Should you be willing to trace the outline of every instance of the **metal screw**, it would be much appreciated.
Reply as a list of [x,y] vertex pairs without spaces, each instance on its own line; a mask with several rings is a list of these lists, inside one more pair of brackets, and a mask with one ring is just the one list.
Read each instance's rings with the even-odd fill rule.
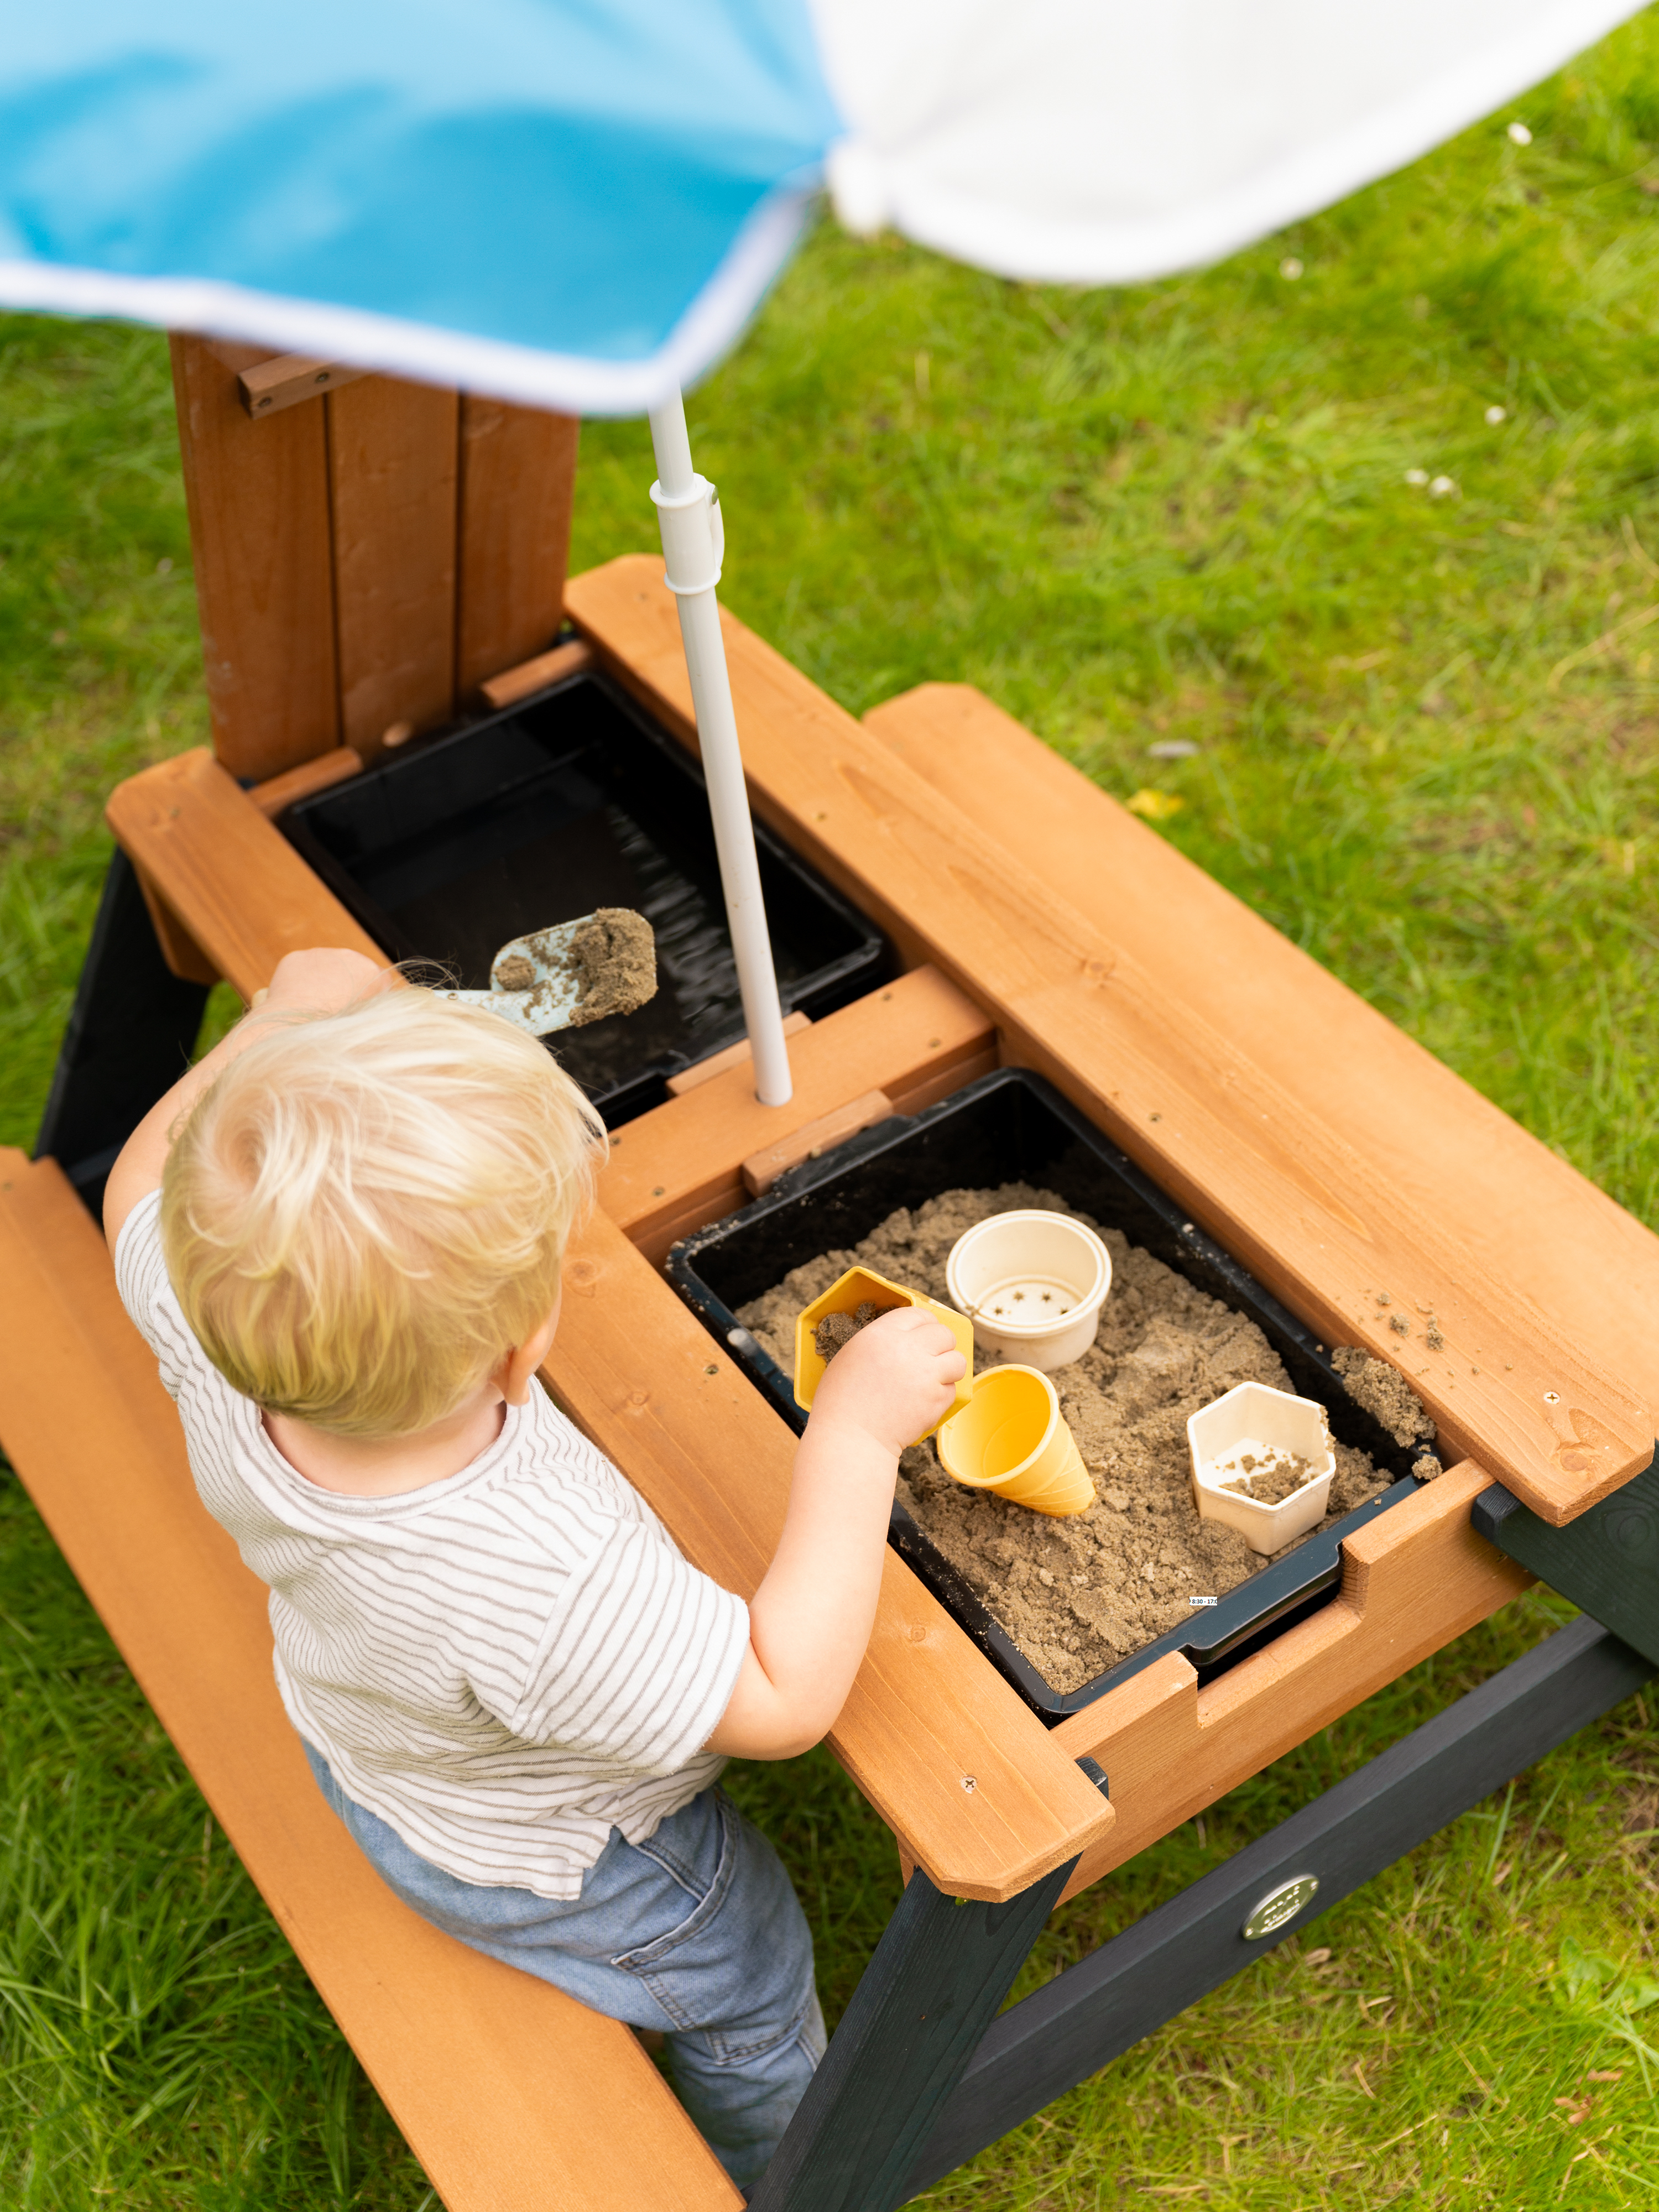
[[1550,1389],[1544,1394],[1544,1400],[1546,1403],[1553,1405],[1560,1401],[1559,1393]]
[[653,1188],[652,1195],[656,1196],[665,1195],[665,1186],[656,1186]]
[[705,1374],[710,1376],[717,1375],[720,1371],[717,1364],[708,1364],[704,1369]]
[[969,1775],[962,1777],[961,1785],[965,1794],[971,1794],[977,1789],[976,1778]]

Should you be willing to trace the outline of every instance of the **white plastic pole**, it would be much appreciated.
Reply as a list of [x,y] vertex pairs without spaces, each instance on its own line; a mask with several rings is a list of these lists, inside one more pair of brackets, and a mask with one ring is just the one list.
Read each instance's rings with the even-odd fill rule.
[[668,589],[675,592],[745,1021],[760,1102],[775,1107],[789,1102],[793,1086],[716,597],[723,551],[723,530],[715,488],[693,469],[682,398],[678,390],[649,415],[658,476],[650,495],[658,510]]

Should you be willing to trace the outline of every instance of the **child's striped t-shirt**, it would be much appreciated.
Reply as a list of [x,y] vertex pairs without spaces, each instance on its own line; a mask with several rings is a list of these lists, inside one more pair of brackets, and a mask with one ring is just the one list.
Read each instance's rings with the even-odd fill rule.
[[345,1793],[385,1820],[419,1855],[465,1881],[572,1899],[615,1828],[638,1843],[717,1777],[723,1759],[701,1751],[728,1702],[749,1641],[746,1605],[689,1565],[639,1493],[555,1407],[537,1380],[487,1451],[450,1478],[390,1498],[350,1498],[318,1487],[287,1462],[266,1433],[258,1407],[220,1376],[189,1329],[167,1277],[159,1236],[159,1192],[133,1209],[115,1255],[121,1299],[157,1357],[162,1381],[179,1407],[198,1494],[269,1590],[276,1683],[292,1723],[323,1755]]

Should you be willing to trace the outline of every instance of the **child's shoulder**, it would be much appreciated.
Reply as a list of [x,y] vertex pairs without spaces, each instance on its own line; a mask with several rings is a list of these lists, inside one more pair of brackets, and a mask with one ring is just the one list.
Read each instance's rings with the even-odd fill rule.
[[661,1528],[655,1515],[622,1471],[557,1408],[538,1378],[532,1380],[527,1405],[520,1409],[493,1475],[478,1489],[477,1502],[482,1510],[579,1521],[587,1524],[596,1537],[617,1522]]

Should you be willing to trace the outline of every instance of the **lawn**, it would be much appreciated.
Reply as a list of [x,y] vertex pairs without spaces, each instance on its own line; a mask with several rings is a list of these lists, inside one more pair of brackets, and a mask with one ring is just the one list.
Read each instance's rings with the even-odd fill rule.
[[[929,677],[977,683],[1639,1215],[1659,1226],[1653,988],[1659,968],[1659,13],[1645,15],[1527,99],[1412,168],[1214,270],[1126,293],[1005,284],[895,243],[816,235],[739,352],[690,402],[694,440],[728,518],[727,603],[855,712]],[[1638,1698],[930,2195],[938,2212],[1084,2211],[1151,2198],[1214,2207],[1632,2205],[1659,2190],[1659,1968],[1653,1960],[1659,1789],[1650,1703]],[[436,2203],[10,1477],[0,1479],[3,1835],[0,1841],[0,2203],[67,2212],[112,2202],[137,2212],[415,2212]],[[106,864],[101,798],[119,775],[205,735],[190,561],[162,341],[149,333],[9,318],[0,338],[0,1140],[31,1142]],[[1038,1978],[1141,1912],[1568,1617],[1537,1595],[1460,1642],[1058,1916],[1028,1972]],[[826,1755],[735,1771],[732,1787],[784,1846],[817,1931],[828,2008],[843,2004],[898,1889],[892,1845]],[[585,429],[576,565],[652,543],[643,426]]]

